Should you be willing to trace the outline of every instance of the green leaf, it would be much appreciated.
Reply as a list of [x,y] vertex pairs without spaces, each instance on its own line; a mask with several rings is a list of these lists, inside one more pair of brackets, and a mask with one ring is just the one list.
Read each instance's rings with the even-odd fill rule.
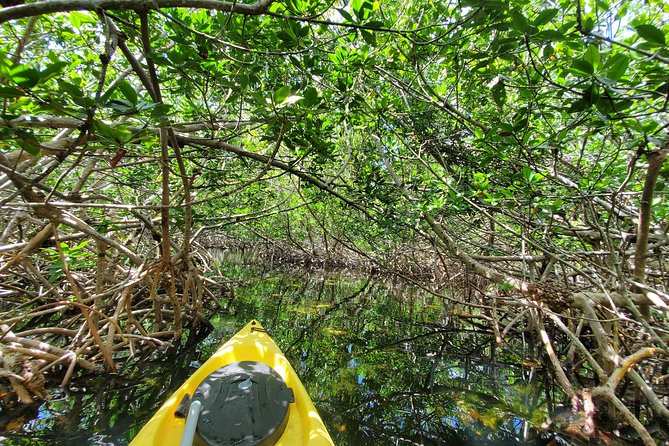
[[352,0],[351,6],[355,14],[359,21],[363,21],[369,18],[370,15],[373,10],[373,5],[367,1],[361,0]]
[[97,21],[92,18],[90,14],[76,11],[72,11],[69,16],[71,24],[76,28],[80,28],[82,23],[94,23]]
[[0,119],[5,121],[9,121],[17,118],[22,115],[16,114],[14,114],[0,113]]
[[650,43],[654,44],[658,46],[664,46],[666,43],[666,38],[662,30],[653,25],[649,24],[643,24],[635,27],[638,35],[643,39]]
[[367,44],[372,46],[376,46],[376,35],[373,33],[366,30],[361,30],[361,35],[363,39]]
[[[169,118],[169,114],[172,107],[170,104],[162,103],[156,103],[152,108],[151,113],[151,117],[158,119],[164,119]],[[138,105],[138,109],[141,109]]]
[[512,23],[514,28],[519,31],[524,32],[528,31],[530,27],[527,19],[521,12],[517,10],[512,10],[511,15]]
[[624,76],[628,68],[629,64],[629,58],[625,55],[621,53],[618,53],[607,60],[603,68],[606,70],[606,77],[617,81],[623,76]]
[[525,114],[519,114],[517,118],[516,119],[515,118],[513,123],[514,133],[517,133],[527,128],[529,120]]
[[664,95],[669,94],[669,82],[665,82],[665,83],[661,85],[654,90],[655,91],[659,93]]
[[290,87],[286,86],[284,86],[279,89],[275,91],[273,97],[273,101],[275,104],[279,104],[284,102],[290,95]]
[[120,99],[111,99],[107,104],[108,107],[120,113],[129,113],[138,111],[133,104],[128,101]]
[[119,88],[121,92],[129,102],[136,106],[138,98],[136,89],[127,81],[124,81],[119,84]]
[[112,127],[100,120],[95,119],[93,127],[95,131],[101,135],[113,139],[115,135],[113,130]]
[[20,65],[11,70],[11,77],[14,82],[21,87],[26,88],[32,88],[39,82],[40,74],[37,70],[24,66]]
[[32,133],[22,130],[15,131],[15,135],[19,138],[18,142],[21,148],[30,154],[36,156],[40,154],[41,147],[39,142]]
[[304,92],[304,105],[307,106],[312,106],[317,105],[320,101],[319,95],[317,90],[313,87],[308,87]]
[[348,22],[354,22],[354,21],[351,15],[345,10],[341,8],[335,10]]
[[75,28],[79,28],[80,27],[82,22],[80,17],[82,14],[76,11],[71,14],[69,18],[71,23]]
[[545,30],[538,33],[537,37],[542,40],[555,41],[561,41],[565,40],[565,35],[561,32],[557,30]]
[[591,44],[587,48],[584,56],[584,60],[590,64],[595,71],[599,67],[601,58],[599,50],[596,46]]
[[508,291],[512,290],[516,288],[516,286],[506,283],[502,283],[497,285],[498,289],[502,291]]
[[302,69],[302,64],[300,60],[296,57],[291,55],[288,59],[289,59],[292,64],[299,69]]
[[11,70],[14,64],[13,63],[10,59],[8,59],[4,53],[0,52],[0,77],[10,77],[11,75]]
[[43,70],[39,74],[40,82],[43,82],[54,77],[61,72],[63,68],[67,66],[68,64],[64,62],[57,62],[50,64]]
[[537,173],[533,171],[533,170],[526,166],[523,166],[522,171],[523,178],[529,183],[531,183],[534,178],[537,174]]
[[506,102],[507,95],[506,90],[504,84],[500,81],[495,84],[491,89],[494,100],[498,107],[502,108]]
[[540,26],[545,24],[551,21],[558,14],[559,10],[554,8],[552,8],[541,11],[538,15],[534,20],[533,24],[536,26]]
[[587,16],[583,21],[583,28],[585,32],[589,32],[593,29],[595,24],[594,19],[592,16]]
[[594,73],[594,69],[591,63],[585,60],[576,59],[572,61],[572,69],[580,73],[588,75],[592,75]]
[[295,95],[291,95],[286,98],[279,104],[278,105],[279,108],[285,107],[289,105],[293,104],[303,99],[305,99],[301,96]]
[[373,21],[366,22],[365,25],[366,26],[371,28],[378,29],[385,27],[385,23],[383,21],[375,20],[371,20]]
[[[185,54],[181,51],[178,50],[180,49],[175,49],[175,50],[168,52],[168,56],[171,61],[175,62],[175,64],[182,64],[187,58],[186,54]],[[178,39],[173,39],[173,41],[177,40]]]
[[591,105],[597,103],[600,99],[601,95],[600,94],[599,89],[595,83],[586,88],[582,91],[583,99],[586,103],[586,104]]
[[282,40],[287,43],[292,43],[296,40],[294,35],[293,34],[283,30],[276,32],[276,36],[280,38]]
[[66,93],[73,98],[83,98],[84,94],[80,87],[68,82],[64,81],[58,81],[58,85],[61,90]]
[[583,99],[579,99],[575,101],[571,104],[571,105],[567,110],[568,113],[576,113],[581,112],[589,108],[589,104],[584,100]]
[[5,86],[0,86],[0,97],[3,98],[11,98],[24,96],[24,92],[21,90],[15,87]]
[[558,27],[558,31],[564,34],[568,34],[572,32],[574,27],[578,24],[575,20],[569,20],[565,18],[565,22],[560,26]]
[[127,141],[131,136],[131,132],[125,128],[121,126],[112,127],[100,120],[94,120],[94,129],[97,133],[106,138],[112,140],[117,143],[123,143]]

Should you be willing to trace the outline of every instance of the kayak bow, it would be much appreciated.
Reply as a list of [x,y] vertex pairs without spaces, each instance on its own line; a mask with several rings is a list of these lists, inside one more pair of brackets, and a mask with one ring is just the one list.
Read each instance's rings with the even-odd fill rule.
[[169,446],[186,445],[219,446],[228,445],[263,446],[267,445],[288,446],[333,446],[333,442],[303,385],[294,370],[277,345],[257,321],[251,321],[227,342],[208,360],[169,398],[132,441],[129,446]]

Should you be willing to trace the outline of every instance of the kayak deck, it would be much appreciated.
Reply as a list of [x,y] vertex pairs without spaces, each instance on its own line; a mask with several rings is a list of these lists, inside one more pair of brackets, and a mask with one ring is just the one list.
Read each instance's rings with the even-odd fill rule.
[[215,354],[200,367],[163,405],[142,429],[129,445],[133,446],[164,445],[164,446],[179,445],[184,431],[185,420],[174,415],[185,394],[193,395],[199,384],[220,367],[240,361],[255,361],[263,363],[273,368],[293,391],[295,400],[289,407],[288,422],[284,432],[275,445],[280,446],[295,446],[302,445],[331,446],[333,443],[319,415],[298,376],[277,345],[257,321],[252,321],[217,350]]

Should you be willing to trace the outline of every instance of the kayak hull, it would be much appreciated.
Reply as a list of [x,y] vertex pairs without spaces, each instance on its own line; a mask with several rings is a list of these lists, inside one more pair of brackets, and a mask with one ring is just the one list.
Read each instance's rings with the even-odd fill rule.
[[252,321],[217,350],[215,354],[200,367],[163,405],[142,429],[129,446],[179,446],[184,432],[185,420],[174,415],[185,394],[193,395],[198,386],[209,374],[226,365],[242,361],[254,361],[263,363],[273,368],[293,391],[296,402],[290,404],[286,429],[274,445],[281,446],[297,446],[301,445],[318,446],[333,446],[333,442],[303,385],[294,370],[277,345],[257,321]]

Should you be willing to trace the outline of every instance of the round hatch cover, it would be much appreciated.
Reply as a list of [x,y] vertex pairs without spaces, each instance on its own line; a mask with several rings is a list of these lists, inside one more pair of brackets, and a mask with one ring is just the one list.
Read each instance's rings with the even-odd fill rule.
[[273,369],[265,364],[251,361],[244,361],[230,364],[216,370],[201,382],[193,396],[193,400],[199,400],[202,404],[202,410],[197,426],[197,443],[209,446],[272,446],[282,435],[288,420],[289,404],[294,401],[293,390],[287,387],[280,375]]

